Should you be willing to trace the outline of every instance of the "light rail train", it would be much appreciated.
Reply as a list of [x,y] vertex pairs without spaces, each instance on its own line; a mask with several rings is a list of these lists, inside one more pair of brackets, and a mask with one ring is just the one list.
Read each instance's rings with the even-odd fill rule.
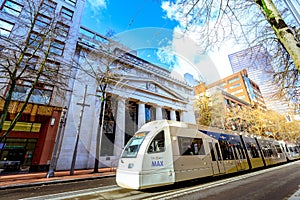
[[212,176],[216,176],[279,164],[290,160],[299,159],[299,146],[283,141],[278,141],[270,138],[256,137],[248,134],[222,130],[214,128],[202,126],[175,121],[161,120],[147,123],[135,134],[127,144],[124,149],[119,160],[116,175],[116,181],[119,186],[131,189],[142,189],[173,184],[177,182],[206,177]]

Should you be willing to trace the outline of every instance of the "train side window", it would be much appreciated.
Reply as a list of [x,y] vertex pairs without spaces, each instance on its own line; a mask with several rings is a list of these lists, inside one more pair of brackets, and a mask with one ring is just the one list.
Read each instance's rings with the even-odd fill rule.
[[224,160],[234,160],[234,158],[233,151],[231,147],[232,145],[226,141],[222,140],[219,141],[219,142],[221,150],[223,157]]
[[178,137],[178,141],[179,147],[180,155],[205,155],[205,152],[203,144],[203,140],[200,138],[181,137]]
[[235,159],[239,159],[239,158],[236,147],[234,144],[232,147],[233,148],[233,152],[235,157]]
[[275,145],[275,147],[277,151],[277,153],[284,153],[282,151],[282,147],[281,149],[280,145]]
[[217,143],[215,143],[216,150],[217,152],[218,160],[220,161],[221,160],[221,156],[220,149]]
[[259,158],[259,154],[257,149],[256,146],[252,143],[248,143],[247,146],[248,144],[248,149],[250,149],[250,153],[253,159],[254,158]]
[[213,146],[211,142],[209,142],[209,146],[211,155],[212,161],[216,161],[216,159],[214,151]]
[[242,145],[238,144],[235,146],[240,156],[240,159],[245,159],[246,158],[244,150],[241,146]]
[[150,153],[154,153],[163,152],[165,149],[165,142],[164,131],[162,131],[158,133],[151,142],[148,148],[147,152]]

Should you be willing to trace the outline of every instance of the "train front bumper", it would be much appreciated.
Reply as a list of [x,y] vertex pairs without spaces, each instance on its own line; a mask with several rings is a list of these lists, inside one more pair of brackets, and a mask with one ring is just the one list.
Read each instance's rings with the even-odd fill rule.
[[125,188],[138,190],[141,189],[141,183],[140,172],[138,171],[134,171],[124,170],[118,169],[116,173],[116,181],[119,186]]

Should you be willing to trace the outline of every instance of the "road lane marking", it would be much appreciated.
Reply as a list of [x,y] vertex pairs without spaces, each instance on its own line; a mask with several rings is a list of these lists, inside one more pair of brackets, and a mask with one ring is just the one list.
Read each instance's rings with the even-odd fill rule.
[[161,199],[159,200],[167,199],[171,199],[182,196],[190,194],[201,191],[207,189],[223,185],[233,182],[259,175],[264,173],[269,172],[286,167],[294,164],[300,162],[300,161],[298,161],[296,162],[290,163],[283,165],[278,166],[262,170],[257,171],[252,173],[238,176],[230,178],[223,180],[221,180],[210,183],[205,184],[200,186],[196,186],[172,192],[171,192],[153,197],[143,199],[146,200],[150,200]]
[[20,200],[45,200],[47,199],[56,200],[69,198],[73,198],[86,195],[89,195],[101,192],[110,192],[112,191],[121,189],[120,187],[116,185],[114,185],[110,186],[100,187],[87,189],[61,193],[46,195],[34,197],[24,198]]
[[[223,185],[244,179],[252,177],[275,170],[283,168],[291,165],[300,163],[300,161],[296,161],[298,162],[294,162],[274,167],[257,171],[251,173],[233,177],[217,181],[204,184],[200,186],[194,186],[190,188],[184,188],[180,190],[176,191],[164,191],[154,194],[157,196],[153,197],[153,192],[152,194],[146,193],[140,193],[122,197],[118,196],[120,200],[121,199],[146,199],[150,200],[161,199],[171,199],[182,196],[194,193],[203,190]],[[112,186],[100,187],[81,190],[61,193],[27,198],[22,199],[25,200],[40,200],[53,199],[57,200],[68,199],[73,199],[84,196],[102,194],[107,193],[111,193],[113,199],[114,193],[118,194],[125,189],[113,184]]]

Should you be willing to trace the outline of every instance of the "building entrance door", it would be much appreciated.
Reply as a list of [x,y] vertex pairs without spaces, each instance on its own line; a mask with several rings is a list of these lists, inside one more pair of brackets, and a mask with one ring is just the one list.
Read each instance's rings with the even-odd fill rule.
[[11,172],[15,171],[19,171],[20,167],[24,160],[25,153],[25,149],[23,148],[18,148],[14,149],[6,149],[2,151],[1,155],[1,159],[0,163],[1,165],[0,167],[4,169],[4,171]]

